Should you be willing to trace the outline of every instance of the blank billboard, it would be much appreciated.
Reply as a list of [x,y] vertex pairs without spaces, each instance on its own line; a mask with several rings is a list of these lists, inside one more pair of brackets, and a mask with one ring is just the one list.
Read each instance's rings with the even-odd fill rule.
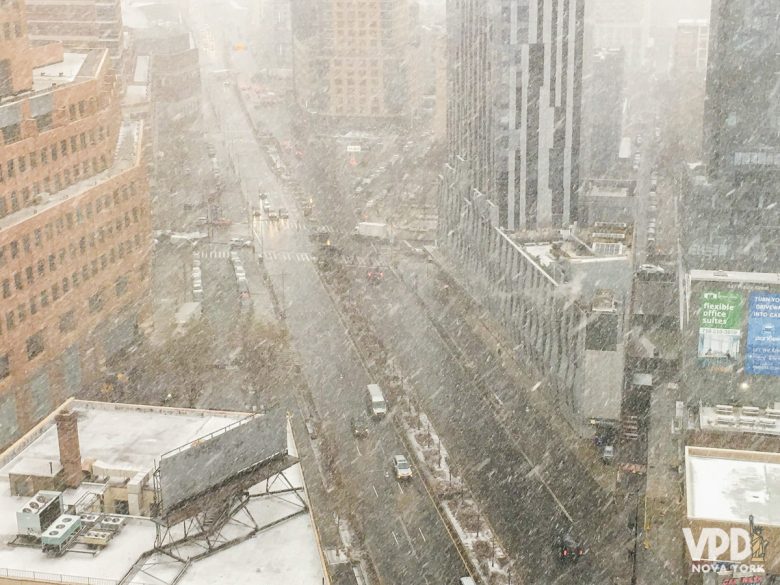
[[159,466],[162,513],[166,514],[181,504],[206,493],[212,489],[228,482],[234,477],[257,468],[262,463],[287,454],[287,438],[286,417],[283,411],[247,418],[162,456]]

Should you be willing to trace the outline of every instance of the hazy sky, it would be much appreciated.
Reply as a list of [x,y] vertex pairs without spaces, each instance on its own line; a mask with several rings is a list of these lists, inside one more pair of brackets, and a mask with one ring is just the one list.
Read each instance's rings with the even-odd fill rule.
[[[673,26],[678,20],[685,19],[704,19],[709,20],[710,8],[710,0],[649,0],[649,7],[648,14],[650,14],[654,25],[662,25]],[[599,1],[597,0],[585,0],[588,1]]]

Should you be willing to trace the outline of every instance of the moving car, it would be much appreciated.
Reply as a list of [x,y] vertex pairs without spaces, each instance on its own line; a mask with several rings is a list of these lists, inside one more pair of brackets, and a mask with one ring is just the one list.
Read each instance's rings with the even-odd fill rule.
[[350,425],[351,431],[354,436],[358,438],[364,438],[368,437],[369,431],[368,425],[364,418],[360,417],[352,417],[350,420]]
[[586,554],[585,548],[576,542],[574,538],[569,533],[559,539],[558,548],[559,559],[562,561],[575,562],[577,561]]
[[394,455],[392,461],[395,476],[397,480],[406,480],[412,478],[412,469],[407,459],[402,455]]
[[383,279],[384,275],[383,271],[379,268],[373,268],[368,271],[367,276],[369,282],[375,284],[380,283]]

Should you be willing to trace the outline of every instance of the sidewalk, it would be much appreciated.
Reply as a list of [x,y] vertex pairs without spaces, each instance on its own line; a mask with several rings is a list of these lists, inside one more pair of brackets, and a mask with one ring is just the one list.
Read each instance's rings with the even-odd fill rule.
[[682,532],[682,523],[685,513],[683,490],[677,468],[680,463],[677,444],[678,438],[670,433],[675,412],[675,402],[679,397],[675,386],[666,384],[656,390],[651,401],[648,443],[648,471],[646,493],[646,504],[644,508],[643,535],[637,548],[637,585],[649,585],[659,583],[680,584],[685,582],[684,557],[684,548]]
[[616,485],[616,473],[614,467],[603,465],[591,442],[579,436],[563,417],[544,397],[546,383],[543,374],[534,371],[510,357],[512,345],[498,324],[493,322],[476,300],[469,296],[456,270],[435,247],[426,247],[427,257],[398,256],[398,274],[415,293],[431,315],[442,317],[452,310],[455,301],[464,305],[459,313],[472,329],[474,334],[480,338],[492,357],[513,380],[518,391],[501,396],[501,401],[512,411],[525,409],[527,403],[531,403],[536,411],[546,413],[545,421],[553,429],[558,440],[567,447],[588,470],[590,474],[606,492],[614,492]]

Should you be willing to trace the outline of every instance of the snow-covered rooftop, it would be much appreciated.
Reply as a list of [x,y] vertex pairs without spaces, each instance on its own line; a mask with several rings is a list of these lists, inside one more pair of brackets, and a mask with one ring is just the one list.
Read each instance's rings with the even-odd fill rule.
[[780,526],[780,454],[773,453],[697,447],[687,446],[685,455],[686,477],[687,514],[689,519],[706,520],[747,524],[749,516],[753,514],[756,524],[768,526]]
[[33,69],[33,90],[37,91],[50,88],[53,84],[60,85],[73,82],[87,59],[89,53],[64,53],[62,61]]
[[[38,547],[13,546],[8,543],[18,534],[16,513],[29,498],[11,496],[8,472],[43,470],[48,475],[50,462],[55,473],[60,466],[57,433],[53,414],[0,457],[0,573],[32,577],[32,573],[46,573],[65,582],[86,582],[90,579],[109,585],[118,584],[143,554],[155,547],[155,523],[149,518],[127,516],[124,529],[98,554],[66,553],[59,557],[46,556]],[[79,440],[82,459],[98,461],[104,469],[150,471],[162,454],[249,416],[243,413],[176,409],[76,401],[70,401],[66,406],[78,415]],[[179,582],[184,585],[247,584],[263,585],[320,584],[323,578],[322,559],[310,514],[301,513],[254,535],[250,538],[191,564],[183,573]],[[275,475],[268,482],[271,495],[252,499],[247,508],[258,525],[266,525],[289,516],[303,508],[280,490],[289,486],[274,482]],[[183,566],[154,554],[147,558],[142,569],[128,583],[143,585],[166,582],[166,570],[174,577]],[[92,485],[98,492],[106,486],[85,483],[77,489],[64,491],[64,505],[75,503]],[[283,473],[293,488],[303,488],[301,465],[297,464]],[[288,453],[296,456],[294,440],[288,425]],[[251,489],[252,493],[265,493],[265,482]]]

